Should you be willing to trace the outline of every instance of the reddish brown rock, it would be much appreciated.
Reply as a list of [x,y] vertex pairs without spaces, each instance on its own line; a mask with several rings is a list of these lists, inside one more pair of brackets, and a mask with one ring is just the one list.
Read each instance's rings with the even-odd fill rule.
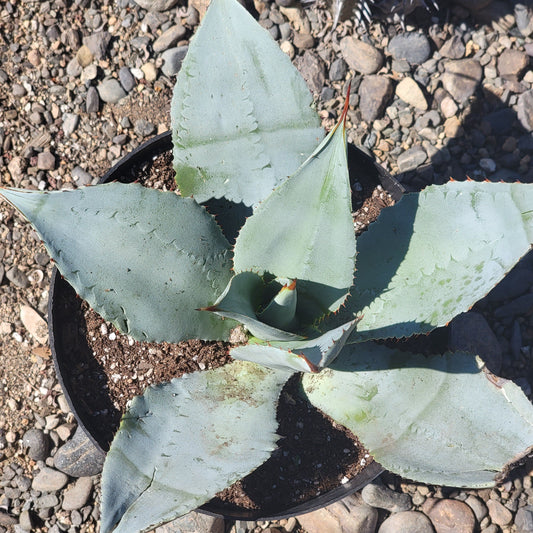
[[430,498],[423,504],[422,509],[430,519],[435,529],[436,533],[471,533],[475,532],[476,522],[475,516],[472,510],[466,503],[451,499],[440,499]]
[[365,76],[361,84],[359,90],[359,94],[360,100],[359,105],[363,120],[370,122],[380,117],[383,113],[394,92],[393,83],[389,78],[377,75]]

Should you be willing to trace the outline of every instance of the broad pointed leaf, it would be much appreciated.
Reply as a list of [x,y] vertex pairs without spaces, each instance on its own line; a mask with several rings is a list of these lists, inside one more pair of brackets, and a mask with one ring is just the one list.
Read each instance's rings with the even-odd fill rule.
[[317,114],[311,107],[312,101],[311,95],[301,76],[270,36],[236,0],[213,0],[193,40],[177,78],[171,109],[175,164],[178,184],[183,195],[192,195],[200,202],[223,196],[236,203],[256,204],[271,193],[272,189],[294,172],[322,139],[323,134]]
[[358,240],[358,260],[355,284],[343,310],[333,323],[342,323],[354,315],[363,315],[351,339],[398,337],[425,332],[446,324],[456,315],[467,310],[492,289],[530,248],[533,241],[533,186],[526,184],[451,182],[441,186],[431,186],[419,193],[406,195],[398,204],[383,211],[380,216]]
[[311,403],[355,433],[376,460],[386,468],[404,477],[425,483],[463,487],[484,487],[494,485],[495,476],[511,462],[522,456],[533,444],[533,407],[517,385],[505,380],[502,386],[496,385],[485,372],[479,369],[480,360],[469,354],[459,353],[428,357],[397,351],[369,342],[346,346],[333,365],[319,374],[305,374],[303,381],[303,387]]
[[139,340],[174,342],[188,338],[225,339],[235,323],[194,309],[215,301],[231,278],[231,255],[229,245],[211,216],[191,199],[182,198],[173,193],[157,191],[132,184],[111,183],[72,191],[38,192],[2,189],[0,194],[21,211],[37,230],[62,274],[82,298],[88,301],[92,308],[124,332]]
[[303,372],[317,372],[326,367],[334,361],[342,349],[348,337],[355,326],[355,320],[317,338],[303,341],[273,342],[267,345],[253,344],[232,348],[229,353],[234,359],[251,361],[270,368],[291,370]]
[[266,369],[252,363],[234,362],[218,369],[186,375],[169,383],[149,388],[142,397],[136,397],[123,420],[106,459],[102,482],[102,533],[127,533],[148,531],[160,524],[187,513],[210,499],[218,492],[243,477],[266,461],[276,447],[277,435],[276,411],[279,394],[291,373]]
[[265,284],[260,276],[252,272],[243,272],[233,277],[224,291],[213,305],[202,309],[204,311],[209,311],[223,317],[239,321],[249,330],[251,334],[265,341],[279,340],[283,341],[304,339],[304,337],[266,324],[257,318],[256,311],[260,306],[265,290]]
[[[325,303],[330,311],[335,311],[340,306],[353,282],[355,259],[355,236],[351,210],[351,196],[346,155],[346,145],[342,115],[341,121],[298,171],[274,191],[256,210],[243,226],[235,245],[235,272],[252,271],[260,274],[267,272],[275,276],[310,282],[322,288],[317,294]],[[336,297],[331,299],[328,289]]]

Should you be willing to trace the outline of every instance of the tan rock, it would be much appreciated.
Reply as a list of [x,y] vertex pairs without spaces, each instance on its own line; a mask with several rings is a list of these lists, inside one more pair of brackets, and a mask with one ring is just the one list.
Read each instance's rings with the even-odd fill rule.
[[156,80],[157,78],[157,69],[153,63],[149,62],[142,65],[141,69],[145,76],[146,80],[151,82]]
[[86,45],[82,45],[77,52],[76,57],[80,66],[84,68],[91,64],[94,58],[93,54],[90,50]]
[[344,59],[351,68],[363,74],[373,74],[379,71],[383,64],[384,58],[382,52],[365,42],[350,36],[346,37],[341,40],[341,49]]
[[449,118],[455,115],[458,111],[458,107],[454,100],[449,96],[445,96],[440,103],[440,107],[441,111],[445,118]]
[[362,533],[372,533],[375,531],[378,515],[377,510],[363,502],[359,495],[354,495],[346,499],[332,504],[326,507],[313,512],[298,516],[298,521],[307,533],[351,533],[355,532]]
[[424,111],[428,109],[428,104],[424,94],[416,81],[410,77],[406,77],[401,80],[396,87],[396,95],[402,100],[408,104],[416,108]]
[[46,344],[48,341],[48,330],[46,321],[32,308],[27,305],[22,305],[20,311],[20,317],[23,324],[33,338],[41,344]]
[[293,27],[297,32],[309,34],[311,33],[311,26],[309,21],[306,15],[304,10],[300,7],[279,7],[280,11],[285,15]]
[[444,130],[446,138],[455,138],[463,136],[464,130],[459,119],[455,116],[452,116],[445,121],[444,126]]

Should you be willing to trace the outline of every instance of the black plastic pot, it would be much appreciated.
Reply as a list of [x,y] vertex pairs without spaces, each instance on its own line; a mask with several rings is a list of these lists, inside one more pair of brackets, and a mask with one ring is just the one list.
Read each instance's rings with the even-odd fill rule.
[[[91,415],[91,407],[79,397],[73,379],[73,372],[79,364],[79,351],[85,348],[81,346],[73,346],[72,339],[78,333],[72,329],[78,326],[65,327],[63,320],[65,313],[65,302],[74,301],[77,297],[74,290],[54,268],[50,290],[48,311],[50,344],[56,372],[68,403],[80,426],[99,450],[106,451],[107,443],[102,438],[102,432]],[[359,474],[347,482],[330,491],[299,505],[280,508],[273,512],[265,512],[247,509],[235,510],[210,502],[199,508],[203,512],[229,519],[246,520],[269,520],[285,518],[319,509],[358,490],[371,481],[383,471],[382,467],[374,462],[369,465]],[[101,183],[110,181],[131,182],[135,180],[138,172],[155,158],[172,149],[171,132],[166,132],[151,139],[133,151],[107,172],[100,181]],[[369,156],[351,144],[348,153],[351,178],[360,182],[364,180],[374,187],[380,183],[396,201],[400,198],[403,192],[401,185],[384,169]]]

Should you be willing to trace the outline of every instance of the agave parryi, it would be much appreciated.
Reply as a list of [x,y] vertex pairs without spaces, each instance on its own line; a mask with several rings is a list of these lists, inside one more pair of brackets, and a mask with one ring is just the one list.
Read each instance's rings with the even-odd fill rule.
[[[424,333],[447,323],[487,293],[529,249],[533,240],[533,186],[521,184],[454,182],[406,195],[398,204],[385,210],[356,242],[351,213],[344,120],[324,139],[305,84],[286,56],[236,0],[213,0],[178,75],[172,105],[175,165],[179,187],[188,197],[117,183],[60,192],[42,192],[1,189],[0,194],[22,212],[39,233],[62,274],[99,314],[136,339],[174,342],[188,338],[225,339],[239,322],[250,332],[249,344],[231,349],[235,361],[221,368],[192,374],[148,389],[142,397],[135,398],[123,419],[105,463],[102,486],[102,533],[145,531],[192,510],[263,463],[276,447],[276,403],[282,387],[295,372],[303,372],[301,393],[331,417],[355,432],[380,463],[402,476],[428,483],[474,487],[491,486],[498,473],[533,444],[533,408],[519,388],[509,381],[497,385],[488,378],[475,354],[450,353],[428,357],[400,352],[371,341]],[[198,203],[219,197],[254,208],[232,247],[210,214]]]

